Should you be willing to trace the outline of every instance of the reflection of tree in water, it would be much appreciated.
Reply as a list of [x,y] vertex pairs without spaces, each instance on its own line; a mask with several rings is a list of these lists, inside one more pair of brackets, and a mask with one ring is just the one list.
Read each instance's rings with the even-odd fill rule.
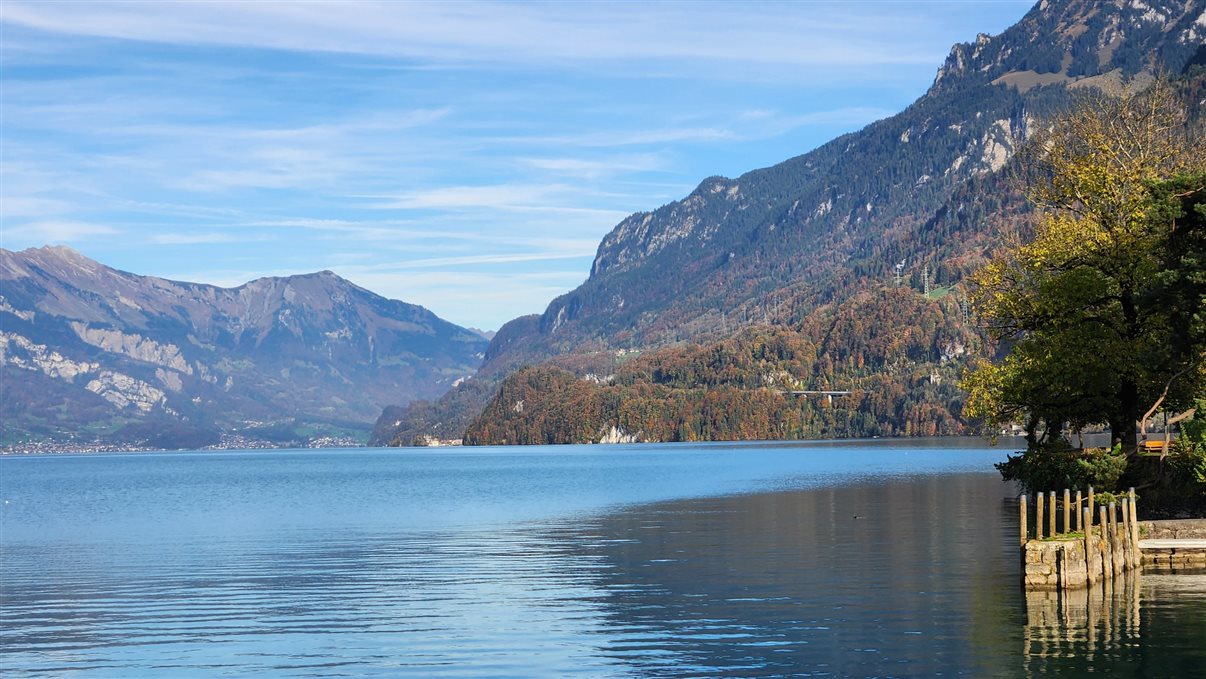
[[[1007,490],[993,474],[975,474],[901,480],[823,489],[672,502],[630,509],[592,522],[574,541],[587,544],[598,575],[591,588],[601,591],[599,652],[645,676],[806,676],[813,673],[835,676],[933,676],[941,673],[988,676],[1015,671],[1021,611],[1017,595],[1017,555],[1007,547],[1014,533],[1005,520],[984,515]],[[1001,503],[1002,517],[1013,507]]]
[[1206,576],[1143,575],[1129,571],[1121,576],[1086,589],[1061,592],[1026,592],[1026,622],[1023,637],[1023,666],[1028,677],[1060,672],[1076,673],[1107,672],[1113,675],[1164,677],[1206,677]]

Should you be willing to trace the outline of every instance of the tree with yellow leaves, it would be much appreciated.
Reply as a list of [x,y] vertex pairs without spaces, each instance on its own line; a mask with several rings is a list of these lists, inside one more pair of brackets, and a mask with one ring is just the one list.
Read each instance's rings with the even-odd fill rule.
[[1033,136],[1020,162],[1031,198],[1040,208],[1033,241],[1004,248],[973,279],[972,304],[991,332],[1010,351],[999,364],[981,363],[964,380],[970,395],[964,414],[995,424],[1024,420],[1031,448],[1042,447],[1066,425],[1076,430],[1091,424],[1106,424],[1128,452],[1136,449],[1136,422],[1162,394],[1167,404],[1184,404],[1203,394],[1203,342],[1186,337],[1173,316],[1184,311],[1185,297],[1169,297],[1169,269],[1199,265],[1173,256],[1176,226],[1195,184],[1206,183],[1199,138],[1186,132],[1184,107],[1164,81],[1158,81],[1144,93],[1125,92],[1115,97],[1098,91],[1084,93],[1074,107]]

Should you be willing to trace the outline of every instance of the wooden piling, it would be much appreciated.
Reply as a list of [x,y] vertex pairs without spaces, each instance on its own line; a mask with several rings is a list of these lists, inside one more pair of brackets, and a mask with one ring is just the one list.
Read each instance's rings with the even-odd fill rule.
[[1019,499],[1020,529],[1020,544],[1024,547],[1028,540],[1027,507],[1028,498],[1026,494],[1022,494]]
[[1044,492],[1041,491],[1036,494],[1036,512],[1035,535],[1036,540],[1043,540],[1044,499]]
[[1126,561],[1126,543],[1130,543],[1130,529],[1126,524],[1126,502],[1119,502],[1118,507],[1118,517],[1114,521],[1114,527],[1118,532],[1118,549],[1123,551],[1122,566],[1120,566],[1119,573],[1126,569],[1129,565]]
[[1118,524],[1120,536],[1118,536],[1123,558],[1123,566],[1124,570],[1129,570],[1131,566],[1131,557],[1129,547],[1129,517],[1128,502],[1126,498],[1122,498],[1119,502],[1119,513]]
[[1115,575],[1119,572],[1117,564],[1117,554],[1121,547],[1118,533],[1117,518],[1117,506],[1115,502],[1110,502],[1108,506],[1109,525],[1108,528],[1110,537],[1111,549],[1111,561],[1110,566]]
[[1137,499],[1135,490],[1132,486],[1128,491],[1131,515],[1130,535],[1136,570],[1141,569],[1142,563],[1142,556],[1139,550],[1139,542],[1140,538],[1139,531],[1137,511]]
[[1134,549],[1134,543],[1132,539],[1134,520],[1134,514],[1133,501],[1128,497],[1123,498],[1124,534],[1124,540],[1127,570],[1133,570],[1139,567],[1136,553]]
[[1063,491],[1063,533],[1072,533],[1071,520],[1070,489],[1066,488]]
[[1088,497],[1087,501],[1088,503],[1087,507],[1089,511],[1089,520],[1088,525],[1092,525],[1095,516],[1094,497],[1094,490],[1091,484],[1088,488]]
[[1048,518],[1049,536],[1053,537],[1057,535],[1056,526],[1056,495],[1055,491],[1051,491],[1048,495],[1048,506],[1049,514]]
[[1075,530],[1078,532],[1082,530],[1082,517],[1084,512],[1082,510],[1082,492],[1079,488],[1076,492],[1075,512]]
[[1085,561],[1086,561],[1087,581],[1089,585],[1095,584],[1098,580],[1098,576],[1093,566],[1093,556],[1097,550],[1093,542],[1092,525],[1091,520],[1090,511],[1087,507],[1081,509],[1079,513],[1082,517],[1084,529]]
[[1107,580],[1112,579],[1113,574],[1112,561],[1113,561],[1112,540],[1108,526],[1107,509],[1105,506],[1099,506],[1099,524],[1101,528],[1105,547],[1102,557],[1103,558],[1102,569],[1103,579]]

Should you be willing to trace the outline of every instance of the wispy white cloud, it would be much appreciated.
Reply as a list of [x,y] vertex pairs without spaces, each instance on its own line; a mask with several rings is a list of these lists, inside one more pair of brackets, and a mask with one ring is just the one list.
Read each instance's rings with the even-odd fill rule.
[[526,263],[555,261],[593,257],[596,250],[596,243],[592,241],[578,241],[571,249],[549,248],[534,252],[518,252],[502,254],[469,255],[463,256],[412,259],[392,264],[381,265],[376,267],[362,267],[362,270],[371,270],[379,272],[388,271],[398,272],[412,269],[429,268],[445,268],[455,266]]
[[601,224],[617,221],[628,215],[631,211],[589,207],[588,203],[598,201],[598,195],[589,189],[563,184],[500,184],[502,185],[448,186],[402,193],[371,204],[371,208],[389,210],[500,211],[507,212],[544,213],[558,219],[569,216]]
[[60,199],[29,195],[5,196],[0,204],[0,212],[4,219],[11,219],[15,217],[43,217],[71,212],[75,206],[71,203]]
[[487,142],[500,144],[527,145],[536,143],[552,146],[565,146],[591,148],[611,148],[670,144],[675,143],[703,143],[733,140],[739,136],[734,130],[721,127],[675,127],[657,128],[621,128],[598,130],[572,135],[518,134],[483,138]]
[[246,242],[252,239],[245,236],[240,236],[227,232],[201,232],[199,233],[159,233],[151,236],[151,242],[161,245],[190,245]]
[[[723,112],[715,114],[716,124],[703,126],[677,125],[663,127],[598,129],[575,135],[519,134],[484,138],[489,142],[504,145],[524,145],[539,144],[558,147],[607,148],[694,143],[738,142],[774,137],[802,127],[842,125],[852,127],[859,127],[893,114],[895,110],[879,107],[843,107],[798,114],[789,114],[772,110],[745,110],[732,113]],[[626,156],[631,159],[645,158],[645,162],[627,161],[635,170],[648,171],[665,166],[658,163],[656,154]],[[621,168],[625,162],[624,155],[616,158]]]
[[30,244],[65,244],[89,241],[101,237],[107,237],[119,234],[118,230],[105,225],[85,222],[48,220],[22,223],[15,226],[5,226],[3,230],[6,242],[12,240]]
[[51,32],[167,43],[236,45],[294,50],[339,52],[452,61],[533,61],[562,60],[639,62],[651,59],[681,59],[805,66],[864,64],[934,63],[944,46],[919,49],[901,36],[926,32],[926,13],[879,4],[880,13],[868,13],[841,3],[809,3],[807,12],[789,11],[786,3],[713,4],[704,11],[693,3],[360,2],[244,3],[177,0],[171,3],[22,1],[7,0],[5,20]]
[[667,165],[661,153],[644,153],[642,154],[612,156],[596,159],[591,159],[576,157],[543,157],[521,158],[520,161],[534,168],[545,170],[560,176],[594,179],[635,172],[650,172],[664,170]]
[[379,203],[373,207],[388,209],[441,209],[486,208],[494,209],[522,207],[545,202],[555,195],[563,195],[568,188],[564,185],[535,185],[505,184],[501,185],[462,186],[447,186],[418,191],[404,192],[387,201]]

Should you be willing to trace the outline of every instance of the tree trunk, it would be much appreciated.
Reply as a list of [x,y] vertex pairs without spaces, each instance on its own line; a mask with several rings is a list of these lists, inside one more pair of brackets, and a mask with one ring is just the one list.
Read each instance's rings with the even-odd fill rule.
[[[1137,453],[1138,445],[1136,431],[1136,425],[1142,413],[1141,406],[1139,402],[1138,385],[1133,377],[1121,377],[1118,394],[1119,414],[1118,422],[1111,424],[1112,435],[1121,439],[1123,450],[1128,456]],[[1126,338],[1133,349],[1136,341],[1142,331],[1139,319],[1139,314],[1131,286],[1124,285],[1121,291],[1121,304],[1125,325]]]
[[1125,378],[1120,380],[1118,397],[1119,405],[1119,412],[1115,420],[1111,422],[1111,428],[1112,440],[1116,439],[1121,440],[1123,451],[1128,455],[1132,455],[1137,451],[1138,445],[1136,425],[1141,415],[1137,385],[1134,380]]

